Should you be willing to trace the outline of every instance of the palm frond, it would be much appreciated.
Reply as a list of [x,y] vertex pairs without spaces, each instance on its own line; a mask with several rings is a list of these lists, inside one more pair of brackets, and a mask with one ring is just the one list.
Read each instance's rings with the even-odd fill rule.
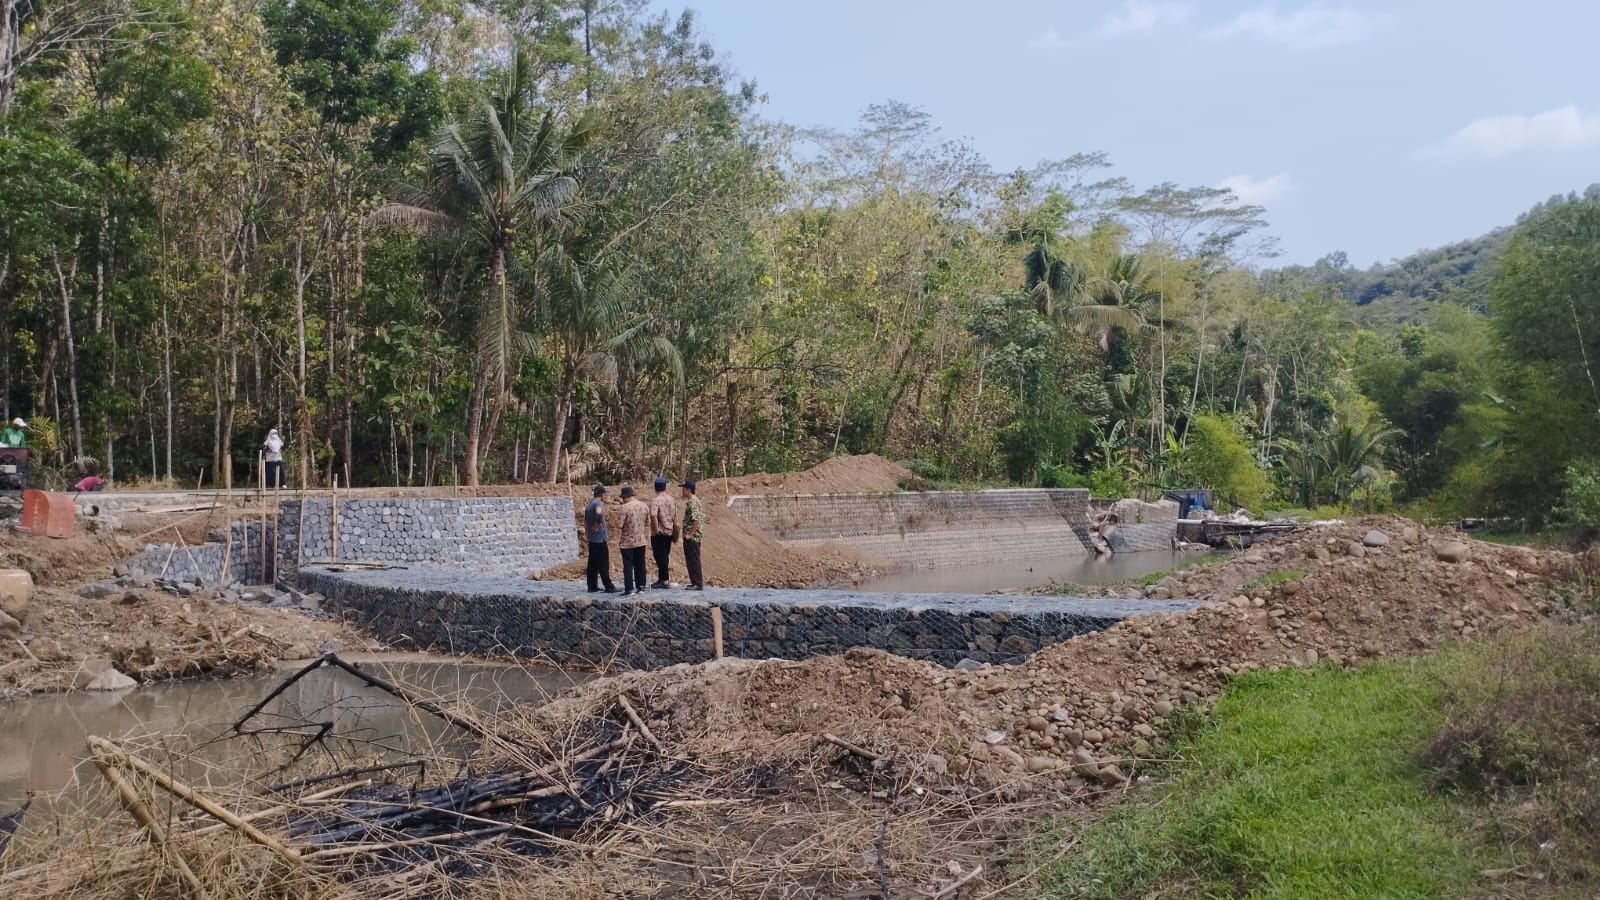
[[414,205],[401,203],[387,203],[367,215],[363,221],[374,228],[397,228],[423,233],[446,233],[456,228],[459,224],[455,218],[444,213]]

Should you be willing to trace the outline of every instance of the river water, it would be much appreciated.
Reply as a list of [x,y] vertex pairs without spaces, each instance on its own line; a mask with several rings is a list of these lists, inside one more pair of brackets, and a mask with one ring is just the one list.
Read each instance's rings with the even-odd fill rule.
[[[71,792],[76,779],[100,777],[86,760],[86,736],[141,739],[178,738],[184,743],[185,771],[202,782],[213,782],[231,768],[259,775],[293,755],[303,738],[278,734],[218,740],[242,714],[280,684],[289,672],[273,674],[223,680],[167,682],[116,693],[82,692],[44,695],[0,706],[0,814],[14,807],[29,793]],[[323,667],[300,680],[248,724],[248,728],[303,728],[308,723],[331,722],[340,740],[315,753],[370,753],[380,758],[405,756],[428,747],[439,748],[457,740],[450,727],[337,669]],[[585,674],[519,666],[431,661],[372,662],[362,667],[425,698],[461,702],[488,713],[510,704],[538,703],[586,678]]]
[[1068,584],[1111,584],[1174,568],[1207,554],[1191,552],[1159,551],[1091,556],[1065,556],[1049,559],[995,562],[984,560],[979,549],[970,565],[927,569],[910,569],[862,582],[856,589],[873,592],[940,593],[982,594],[994,591],[1052,587]]

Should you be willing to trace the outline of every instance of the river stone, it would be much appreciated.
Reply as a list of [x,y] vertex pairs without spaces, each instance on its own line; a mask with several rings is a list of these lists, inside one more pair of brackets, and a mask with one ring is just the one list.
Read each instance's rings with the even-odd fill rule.
[[1121,770],[1119,766],[1113,763],[1101,768],[1097,774],[1098,779],[1104,784],[1113,786],[1127,782],[1129,777]]
[[27,571],[18,569],[0,569],[0,612],[4,613],[20,623],[26,620],[33,586],[32,576]]
[[1034,756],[1027,759],[1026,764],[1026,769],[1029,773],[1036,774],[1052,771],[1057,767],[1058,763],[1054,758],[1043,756]]
[[1352,542],[1346,546],[1346,554],[1351,557],[1356,558],[1363,558],[1366,554],[1366,548],[1362,543]]
[[1389,537],[1381,531],[1375,530],[1369,530],[1365,535],[1362,542],[1366,547],[1373,548],[1378,548],[1386,546],[1390,541]]
[[138,682],[113,667],[108,667],[86,685],[84,689],[92,691],[117,691],[129,689],[137,686]]
[[1433,549],[1438,559],[1451,563],[1460,563],[1466,561],[1470,555],[1470,548],[1466,543],[1458,541],[1449,541],[1434,545]]
[[1158,700],[1153,706],[1155,714],[1159,716],[1165,716],[1170,714],[1174,708],[1173,704],[1167,700]]

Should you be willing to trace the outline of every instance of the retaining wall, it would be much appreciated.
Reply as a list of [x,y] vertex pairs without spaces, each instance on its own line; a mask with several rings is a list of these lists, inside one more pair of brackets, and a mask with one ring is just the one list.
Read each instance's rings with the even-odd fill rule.
[[199,545],[149,544],[145,550],[124,563],[130,574],[136,577],[158,578],[173,582],[210,586],[221,586],[234,583],[265,584],[274,582],[276,561],[270,551],[273,527],[267,522],[265,533],[269,551],[262,553],[262,522],[234,522],[224,540],[215,540]]
[[751,658],[798,658],[839,653],[854,647],[874,647],[904,656],[951,665],[963,659],[999,663],[1017,662],[1039,649],[1135,615],[1185,612],[1199,605],[1190,601],[1121,601],[930,594],[889,595],[847,592],[712,588],[702,592],[654,591],[632,598],[587,593],[582,585],[468,574],[432,569],[338,571],[326,566],[309,566],[301,571],[302,584],[324,596],[324,608],[345,610],[367,630],[406,646],[455,652],[489,652],[541,658],[565,665],[649,668],[712,658],[711,606],[722,609],[725,651],[730,655]]
[[1092,552],[1087,536],[1089,491],[1081,489],[1010,489],[962,492],[916,492],[885,494],[740,495],[730,498],[728,506],[776,540],[789,545],[814,546],[829,543],[842,543],[882,559],[927,568],[968,564],[979,558],[987,561],[1025,559]]
[[340,500],[337,509],[338,546],[335,554],[333,503],[327,499],[286,500],[280,506],[279,570],[292,573],[307,562],[337,561],[432,565],[455,569],[526,574],[579,558],[579,550],[571,500],[564,497],[490,497],[486,498],[383,498]]

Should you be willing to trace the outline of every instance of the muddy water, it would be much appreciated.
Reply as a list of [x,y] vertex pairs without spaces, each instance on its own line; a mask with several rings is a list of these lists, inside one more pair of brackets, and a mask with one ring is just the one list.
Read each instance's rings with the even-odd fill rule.
[[[243,738],[227,735],[233,722],[284,680],[288,672],[237,679],[156,684],[113,694],[95,692],[45,695],[0,706],[0,813],[12,808],[30,793],[71,793],[77,779],[99,777],[84,761],[87,735],[144,741],[154,752],[175,742],[182,745],[188,773],[203,783],[227,782],[230,769],[260,776],[291,757],[305,739],[299,734],[272,733]],[[317,731],[307,724],[330,722],[338,739],[313,746],[323,770],[338,765],[334,757],[397,757],[428,748],[448,748],[460,735],[433,717],[412,711],[394,698],[339,670],[324,667],[299,681],[267,707],[247,728]],[[362,667],[425,697],[461,702],[479,710],[493,711],[509,704],[537,703],[584,679],[584,675],[537,668],[430,661],[392,663],[376,661]],[[149,742],[163,735],[160,746]]]
[[906,570],[861,583],[857,589],[874,592],[985,593],[992,591],[1050,587],[1065,584],[1109,584],[1175,568],[1206,554],[1191,552],[1159,551],[1092,556],[1066,556],[1050,559],[996,562],[984,561],[980,548],[975,548],[971,564],[958,567]]

